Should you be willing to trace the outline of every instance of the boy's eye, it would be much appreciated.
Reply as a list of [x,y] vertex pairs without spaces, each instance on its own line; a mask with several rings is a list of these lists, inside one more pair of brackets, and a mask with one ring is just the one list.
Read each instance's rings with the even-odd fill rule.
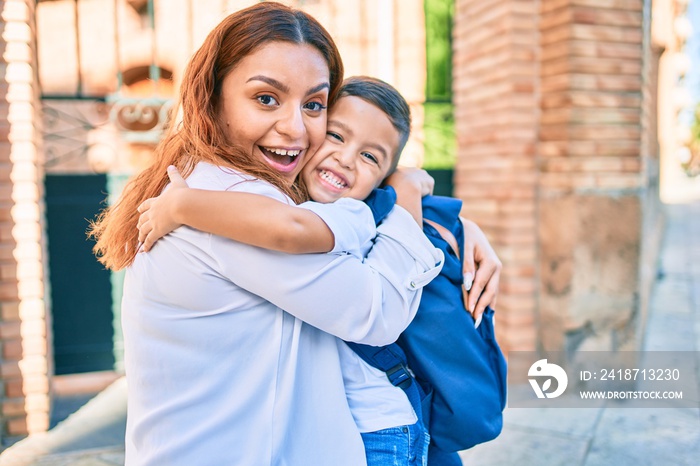
[[361,155],[365,158],[374,163],[378,165],[379,164],[378,160],[375,156],[368,152],[362,152]]
[[303,107],[314,112],[319,112],[327,108],[327,107],[323,105],[319,102],[310,102],[306,104]]
[[341,142],[343,142],[343,138],[337,133],[330,131],[328,131],[326,135]]
[[273,96],[269,95],[261,95],[255,98],[263,105],[266,106],[271,106],[278,105],[277,101]]

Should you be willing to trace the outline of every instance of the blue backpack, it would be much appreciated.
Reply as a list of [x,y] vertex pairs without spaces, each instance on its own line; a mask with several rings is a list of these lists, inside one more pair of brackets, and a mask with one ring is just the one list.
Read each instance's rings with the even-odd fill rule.
[[[438,196],[423,197],[424,232],[434,246],[444,251],[445,263],[440,274],[423,289],[421,301],[415,318],[394,344],[382,347],[376,347],[348,342],[349,346],[367,363],[385,372],[392,384],[405,390],[418,416],[428,428],[431,438],[428,464],[432,466],[462,464],[456,452],[496,438],[502,430],[502,413],[506,403],[506,361],[495,339],[492,309],[487,308],[479,327],[475,328],[473,318],[466,310],[463,298],[462,255],[464,231],[459,216],[462,203],[457,199]],[[394,206],[396,199],[395,191],[391,187],[375,190],[366,201],[379,224]],[[459,251],[454,251],[451,238],[445,239],[435,226],[447,228],[457,241]]]

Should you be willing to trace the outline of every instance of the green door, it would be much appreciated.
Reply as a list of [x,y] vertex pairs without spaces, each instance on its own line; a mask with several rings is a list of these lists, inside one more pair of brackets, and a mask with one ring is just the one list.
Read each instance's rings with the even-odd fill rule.
[[47,175],[45,179],[45,190],[48,237],[48,246],[53,334],[53,349],[56,374],[65,374],[107,370],[113,370],[115,364],[113,334],[112,288],[110,274],[95,258],[92,252],[93,241],[87,239],[86,230],[101,208],[107,192],[107,177],[103,175]]

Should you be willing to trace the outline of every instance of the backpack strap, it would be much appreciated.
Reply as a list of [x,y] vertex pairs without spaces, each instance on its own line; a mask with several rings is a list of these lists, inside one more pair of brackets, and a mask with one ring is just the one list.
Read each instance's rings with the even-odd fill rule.
[[422,402],[425,395],[423,391],[418,383],[414,383],[415,379],[408,369],[406,355],[399,345],[395,343],[381,347],[377,347],[346,341],[346,343],[354,352],[370,365],[386,373],[389,380],[394,386],[401,388],[405,392],[408,399],[414,410],[419,421],[427,428],[427,420],[425,423]]
[[412,377],[407,367],[407,361],[404,351],[395,343],[386,346],[378,347],[351,342],[346,342],[363,360],[372,366],[386,373],[392,385],[396,386],[405,390],[412,382]]

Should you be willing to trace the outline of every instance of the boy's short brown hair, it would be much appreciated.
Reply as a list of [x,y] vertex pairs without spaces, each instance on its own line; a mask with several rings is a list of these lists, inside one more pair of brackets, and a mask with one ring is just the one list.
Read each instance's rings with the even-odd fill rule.
[[392,156],[392,164],[388,173],[391,174],[396,168],[402,151],[410,135],[411,121],[410,108],[406,101],[396,88],[379,79],[366,76],[354,76],[345,79],[340,89],[338,97],[352,96],[360,98],[377,107],[386,114],[399,134],[399,144],[396,151]]

